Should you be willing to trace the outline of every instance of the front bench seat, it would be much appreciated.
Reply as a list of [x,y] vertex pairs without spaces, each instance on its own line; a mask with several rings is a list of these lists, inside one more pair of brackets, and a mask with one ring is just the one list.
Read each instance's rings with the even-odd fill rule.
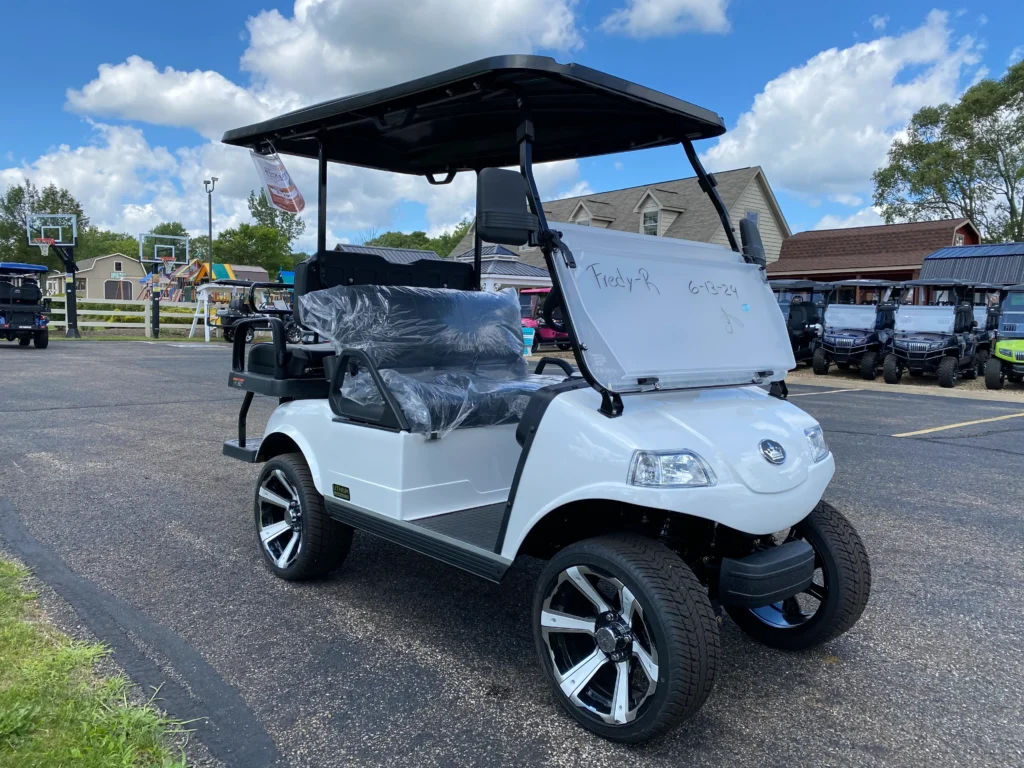
[[[321,378],[325,376],[324,359],[336,353],[330,342],[321,344],[303,345],[288,344],[285,356],[283,372],[283,378]],[[273,343],[255,343],[250,348],[247,367],[248,372],[275,377],[275,351]]]

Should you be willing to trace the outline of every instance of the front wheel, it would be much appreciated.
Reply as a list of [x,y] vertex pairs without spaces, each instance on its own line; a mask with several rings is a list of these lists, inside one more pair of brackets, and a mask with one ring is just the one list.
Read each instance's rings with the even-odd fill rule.
[[937,370],[938,382],[941,388],[951,388],[955,387],[959,376],[959,360],[954,356],[945,356],[940,362]]
[[812,546],[815,556],[815,570],[812,584],[802,593],[776,604],[754,609],[727,606],[728,614],[748,635],[769,646],[790,651],[804,650],[825,643],[850,629],[860,617],[869,599],[871,580],[870,564],[864,545],[852,525],[831,505],[822,500],[806,518],[789,530],[787,536],[776,535],[786,541],[797,539],[805,540]]
[[718,625],[706,592],[691,570],[668,547],[642,536],[620,535],[590,539],[566,547],[551,559],[539,578],[533,613],[534,636],[541,664],[562,706],[587,729],[616,742],[638,743],[662,734],[699,710],[712,690],[719,649]]
[[38,349],[44,349],[48,347],[48,329],[35,332],[34,339],[34,346]]
[[866,380],[873,380],[877,377],[878,355],[876,351],[870,350],[865,353],[861,359],[859,368],[861,377]]
[[883,369],[883,373],[884,381],[888,384],[899,384],[902,378],[903,370],[898,359],[894,353],[889,353],[884,360]]
[[277,576],[285,580],[296,581],[324,576],[340,566],[349,552],[354,529],[331,518],[326,514],[323,501],[314,484],[307,464],[300,453],[279,455],[266,463],[258,479],[254,505],[257,542],[266,563]]
[[824,348],[818,347],[814,352],[812,359],[812,364],[813,372],[817,375],[827,375],[829,370],[829,360]]
[[986,363],[985,372],[984,370],[986,388],[992,390],[999,390],[1003,388],[1004,382],[1004,375],[1001,361],[997,358],[989,358]]

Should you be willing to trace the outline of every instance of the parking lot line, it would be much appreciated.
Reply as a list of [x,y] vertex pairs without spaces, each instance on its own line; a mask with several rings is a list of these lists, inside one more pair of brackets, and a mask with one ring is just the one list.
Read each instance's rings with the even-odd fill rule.
[[909,432],[895,434],[891,437],[900,438],[910,437],[958,428],[980,424],[1000,421],[1015,418],[1024,417],[1024,412],[963,422],[940,426]]
[[847,388],[843,389],[839,389],[792,394],[788,396],[789,398],[806,396],[830,394],[846,392],[859,391],[855,388]]

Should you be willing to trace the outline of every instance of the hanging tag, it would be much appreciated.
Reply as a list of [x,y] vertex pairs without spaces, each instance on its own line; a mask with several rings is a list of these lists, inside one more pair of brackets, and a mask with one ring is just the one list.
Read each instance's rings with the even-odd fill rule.
[[305,208],[304,198],[295,185],[277,152],[264,155],[250,151],[252,159],[262,182],[269,201],[275,208],[289,213],[298,214]]

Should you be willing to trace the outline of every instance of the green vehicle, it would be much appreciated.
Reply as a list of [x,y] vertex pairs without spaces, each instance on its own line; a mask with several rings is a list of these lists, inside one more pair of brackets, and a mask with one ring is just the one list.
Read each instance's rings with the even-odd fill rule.
[[1024,283],[1006,288],[1006,295],[1002,302],[999,326],[996,339],[993,345],[992,355],[988,360],[985,367],[985,382],[988,389],[998,390],[1002,388],[1006,379],[1018,384],[1024,381]]

